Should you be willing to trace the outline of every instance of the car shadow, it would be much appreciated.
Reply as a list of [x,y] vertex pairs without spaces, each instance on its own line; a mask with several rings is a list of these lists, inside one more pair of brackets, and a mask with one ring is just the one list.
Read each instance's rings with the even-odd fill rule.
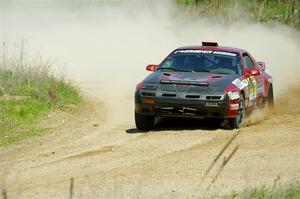
[[[221,126],[222,120],[214,119],[208,119],[202,120],[204,119],[184,118],[162,118],[157,121],[155,126],[153,130],[150,131],[160,132],[167,131],[173,131],[194,130],[201,130],[214,131],[219,129],[223,127]],[[136,128],[126,129],[126,133],[132,134],[139,133],[145,133],[148,131],[140,131]]]

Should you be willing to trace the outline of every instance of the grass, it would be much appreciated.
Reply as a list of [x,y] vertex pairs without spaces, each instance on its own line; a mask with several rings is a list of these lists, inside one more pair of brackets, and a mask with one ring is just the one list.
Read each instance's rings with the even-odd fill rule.
[[233,192],[228,195],[226,195],[220,198],[227,199],[299,199],[300,197],[300,185],[290,185],[292,186],[286,188],[284,187],[280,187],[276,189],[264,187],[251,189],[248,189],[241,192]]
[[215,19],[219,21],[227,22],[237,21],[241,20],[245,21],[245,19],[257,21],[263,23],[274,23],[274,22],[288,25],[295,28],[300,29],[300,0],[225,0],[175,0],[179,5],[184,5],[184,8],[192,8],[191,11],[202,16],[205,15]]
[[24,62],[24,55],[20,56],[12,56],[8,59],[2,58],[2,62],[0,62],[0,146],[6,145],[25,138],[44,132],[46,128],[42,128],[35,125],[36,121],[47,116],[50,110],[59,108],[68,105],[79,105],[81,102],[81,97],[78,89],[70,83],[61,78],[55,77],[51,71],[52,64],[48,61],[44,61],[40,59],[32,59],[29,61]]

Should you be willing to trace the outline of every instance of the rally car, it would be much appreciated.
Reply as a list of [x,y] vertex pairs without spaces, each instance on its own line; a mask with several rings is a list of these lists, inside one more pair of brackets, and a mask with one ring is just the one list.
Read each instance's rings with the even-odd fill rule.
[[158,65],[151,64],[146,66],[146,70],[153,72],[143,81],[136,86],[135,99],[135,122],[138,130],[151,130],[154,126],[156,117],[185,117],[208,118],[218,118],[224,120],[231,129],[236,128],[242,128],[246,113],[251,112],[252,110],[262,106],[271,106],[273,103],[273,90],[272,77],[266,70],[266,66],[264,62],[256,62],[249,52],[245,50],[231,47],[221,47],[215,42],[202,42],[202,45],[177,48],[172,52]]

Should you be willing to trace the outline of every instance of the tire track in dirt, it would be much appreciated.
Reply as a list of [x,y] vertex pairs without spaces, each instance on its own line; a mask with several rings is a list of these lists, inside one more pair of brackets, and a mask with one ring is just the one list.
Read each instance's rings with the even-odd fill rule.
[[[271,183],[274,178],[281,174],[280,183],[294,182],[300,170],[299,163],[300,142],[299,121],[299,111],[292,107],[300,101],[296,101],[282,104],[279,100],[275,110],[262,118],[253,118],[248,127],[244,127],[239,134],[222,154],[218,155],[227,142],[234,136],[236,131],[229,131],[218,129],[204,130],[202,125],[189,127],[183,122],[178,130],[162,124],[161,128],[151,132],[142,134],[132,130],[132,124],[108,122],[103,117],[103,105],[96,105],[93,101],[90,109],[84,110],[85,114],[77,115],[79,119],[86,118],[81,123],[76,120],[72,120],[56,132],[40,137],[36,137],[0,150],[0,162],[2,177],[2,187],[5,187],[12,198],[21,196],[27,198],[40,196],[44,198],[62,198],[67,197],[67,189],[70,178],[74,178],[75,184],[75,194],[92,198],[96,196],[121,197],[161,197],[165,198],[189,196],[193,194],[203,195],[211,182],[210,190],[222,192],[227,192],[233,189],[242,189],[248,186]],[[224,159],[228,158],[238,144],[239,148],[223,170]],[[297,92],[291,92],[289,96],[299,100]],[[102,117],[99,127],[93,127],[94,123]],[[254,119],[265,119],[253,124]],[[20,153],[20,149],[23,145],[26,150]],[[206,179],[202,180],[208,170]],[[5,171],[5,167],[11,167]],[[82,187],[76,190],[76,186]],[[105,117],[112,117],[112,114]],[[215,162],[212,168],[211,163]],[[55,154],[50,153],[55,150]],[[88,191],[83,193],[83,189]]]

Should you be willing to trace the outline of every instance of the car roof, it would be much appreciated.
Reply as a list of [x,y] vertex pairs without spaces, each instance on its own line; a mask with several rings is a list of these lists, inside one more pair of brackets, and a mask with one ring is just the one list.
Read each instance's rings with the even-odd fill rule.
[[201,50],[216,51],[220,51],[236,53],[243,53],[248,52],[242,49],[230,47],[222,46],[207,46],[195,45],[193,46],[186,46],[177,48],[176,50]]

